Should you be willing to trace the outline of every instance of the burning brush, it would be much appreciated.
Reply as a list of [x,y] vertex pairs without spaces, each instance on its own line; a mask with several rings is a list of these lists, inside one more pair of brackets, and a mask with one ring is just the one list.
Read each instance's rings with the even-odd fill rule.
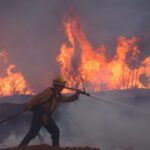
[[33,94],[33,92],[29,87],[23,75],[21,74],[23,73],[18,72],[14,72],[14,71],[16,68],[17,67],[13,64],[9,64],[8,61],[8,53],[4,50],[0,52],[0,63],[2,70],[0,72],[1,73],[0,76],[0,96],[7,96],[17,94]]
[[65,31],[68,41],[63,43],[61,46],[59,56],[56,58],[60,66],[60,71],[63,76],[69,81],[69,86],[81,87],[85,85],[90,89],[96,91],[107,90],[120,89],[143,88],[150,88],[150,80],[149,82],[150,74],[150,69],[149,71],[150,63],[150,56],[149,56],[142,60],[141,57],[141,46],[142,40],[137,37],[133,37],[128,39],[122,36],[118,38],[116,49],[116,52],[114,56],[111,60],[108,60],[105,53],[107,49],[107,45],[102,45],[98,48],[94,49],[91,44],[88,40],[81,24],[78,18],[76,17],[66,19],[64,23]]

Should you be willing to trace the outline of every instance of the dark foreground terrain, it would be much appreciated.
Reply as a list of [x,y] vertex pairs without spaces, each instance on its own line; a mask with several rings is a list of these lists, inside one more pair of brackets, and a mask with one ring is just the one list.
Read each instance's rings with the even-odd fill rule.
[[101,150],[97,148],[82,147],[77,147],[69,148],[71,147],[62,148],[52,147],[48,145],[43,144],[43,145],[30,146],[18,147],[4,149],[0,149],[1,150]]

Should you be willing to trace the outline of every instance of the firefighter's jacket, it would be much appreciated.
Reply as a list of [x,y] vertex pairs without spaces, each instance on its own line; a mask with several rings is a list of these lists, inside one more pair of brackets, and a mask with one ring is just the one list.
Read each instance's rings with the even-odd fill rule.
[[56,92],[54,92],[53,88],[49,88],[51,87],[48,88],[42,92],[32,98],[27,105],[27,108],[30,110],[35,107],[38,106],[43,107],[45,112],[47,113],[51,113],[55,111],[55,110],[59,105],[61,103],[67,102],[71,102],[76,100],[78,99],[78,95],[76,94],[70,95],[72,96],[66,96],[59,93],[57,95]]

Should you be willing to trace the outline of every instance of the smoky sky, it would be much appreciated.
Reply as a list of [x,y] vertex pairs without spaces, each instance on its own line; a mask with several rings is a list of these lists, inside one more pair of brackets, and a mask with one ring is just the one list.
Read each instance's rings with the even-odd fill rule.
[[63,18],[65,15],[69,15],[70,9],[74,9],[77,15],[80,19],[86,33],[88,39],[94,48],[98,47],[102,44],[108,44],[108,53],[113,54],[116,43],[118,36],[125,36],[129,38],[133,36],[138,36],[142,38],[144,42],[142,49],[145,56],[150,54],[149,50],[150,46],[149,42],[150,38],[150,0],[128,0],[124,1],[118,0],[71,0],[24,0],[14,0],[12,1],[8,0],[0,1],[0,50],[5,49],[9,54],[9,59],[10,63],[16,64],[17,70],[21,71],[24,75],[30,86],[37,91],[49,85],[54,75],[55,75],[59,72],[59,68],[56,62],[56,58],[59,53],[61,45],[65,40],[65,36],[63,24]]

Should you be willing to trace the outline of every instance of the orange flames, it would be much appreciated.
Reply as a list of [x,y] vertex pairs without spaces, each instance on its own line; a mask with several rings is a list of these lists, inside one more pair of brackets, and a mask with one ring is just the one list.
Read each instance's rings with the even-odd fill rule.
[[0,52],[0,64],[1,68],[0,73],[0,96],[7,96],[17,94],[33,94],[32,90],[28,87],[28,85],[23,76],[20,72],[15,72],[12,70],[16,69],[16,66],[12,64],[8,64],[8,56],[7,52],[3,50],[3,51]]
[[116,52],[114,56],[111,60],[108,60],[105,53],[107,49],[107,45],[102,45],[98,48],[94,49],[91,44],[88,40],[85,33],[84,34],[83,28],[77,17],[72,18],[74,19],[68,19],[64,22],[65,32],[68,40],[61,45],[61,51],[57,59],[60,66],[60,70],[61,74],[65,77],[68,82],[68,85],[72,86],[81,87],[85,86],[91,89],[96,91],[103,90],[122,89],[139,88],[150,88],[150,80],[149,82],[150,76],[150,56],[146,57],[144,60],[140,61],[141,56],[141,52],[140,47],[141,39],[137,37],[133,37],[128,39],[122,36],[118,38],[116,48]]

